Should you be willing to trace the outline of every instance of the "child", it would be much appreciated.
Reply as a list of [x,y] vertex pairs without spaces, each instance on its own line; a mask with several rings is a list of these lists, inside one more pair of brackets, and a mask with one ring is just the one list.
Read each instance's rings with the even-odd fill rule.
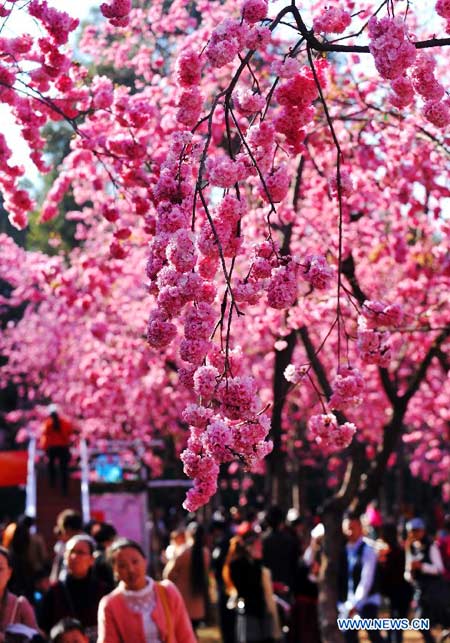
[[51,629],[50,636],[50,643],[89,643],[88,637],[85,634],[84,628],[78,620],[71,618],[65,618],[60,621]]

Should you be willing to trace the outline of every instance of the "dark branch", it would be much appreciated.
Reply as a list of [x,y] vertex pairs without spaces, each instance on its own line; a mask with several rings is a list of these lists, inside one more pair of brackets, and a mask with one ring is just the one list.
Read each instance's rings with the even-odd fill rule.
[[443,343],[450,335],[450,325],[438,335],[411,381],[407,390],[401,397],[407,404],[417,391],[418,390],[434,357],[438,357]]
[[[370,53],[369,45],[341,45],[334,43],[318,40],[313,30],[308,30],[297,7],[292,5],[290,8],[298,29],[302,36],[307,42],[309,47],[319,52],[326,52],[359,53]],[[434,38],[413,43],[416,49],[424,49],[436,47],[450,46],[450,38]]]

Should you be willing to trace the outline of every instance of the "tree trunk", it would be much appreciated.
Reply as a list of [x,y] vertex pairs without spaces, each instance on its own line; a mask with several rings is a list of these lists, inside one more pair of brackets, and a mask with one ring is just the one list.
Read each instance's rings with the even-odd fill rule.
[[275,353],[275,362],[273,386],[274,396],[274,402],[272,414],[271,431],[270,436],[273,441],[274,447],[272,452],[267,459],[270,479],[271,499],[272,504],[280,505],[282,508],[286,508],[290,501],[289,478],[286,469],[286,459],[285,452],[282,448],[282,413],[288,389],[290,385],[284,377],[284,370],[292,360],[292,356],[296,342],[296,332],[292,331],[285,339],[288,345],[284,349]]
[[344,636],[338,631],[337,622],[338,580],[338,569],[341,556],[341,550],[343,546],[342,521],[343,511],[336,503],[332,503],[324,512],[322,518],[325,530],[319,585],[319,601],[318,605],[319,615],[319,624],[322,643],[344,643]]

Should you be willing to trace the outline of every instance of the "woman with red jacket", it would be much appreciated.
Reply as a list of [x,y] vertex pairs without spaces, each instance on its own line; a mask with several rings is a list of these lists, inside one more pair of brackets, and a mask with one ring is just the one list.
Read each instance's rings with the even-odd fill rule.
[[48,458],[48,469],[49,479],[51,487],[55,487],[56,483],[56,462],[58,461],[61,480],[62,494],[67,495],[68,491],[68,467],[70,459],[70,439],[73,432],[73,426],[69,421],[59,415],[57,405],[51,404],[48,408],[48,416],[43,424],[40,443],[40,447],[45,450]]
[[98,643],[197,643],[187,611],[180,593],[174,584],[167,580],[158,583],[146,575],[147,563],[142,549],[138,543],[122,537],[114,542],[109,550],[115,576],[120,582],[115,590],[101,600],[98,613]]

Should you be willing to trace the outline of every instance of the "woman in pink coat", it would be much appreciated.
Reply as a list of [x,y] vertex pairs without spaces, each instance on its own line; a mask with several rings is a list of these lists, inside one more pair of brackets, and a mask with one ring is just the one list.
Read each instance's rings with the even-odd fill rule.
[[123,538],[115,541],[109,550],[115,576],[120,582],[115,590],[101,600],[98,615],[98,643],[197,643],[182,597],[174,584],[168,580],[158,583],[146,575],[147,564],[145,556],[140,546],[134,541]]

